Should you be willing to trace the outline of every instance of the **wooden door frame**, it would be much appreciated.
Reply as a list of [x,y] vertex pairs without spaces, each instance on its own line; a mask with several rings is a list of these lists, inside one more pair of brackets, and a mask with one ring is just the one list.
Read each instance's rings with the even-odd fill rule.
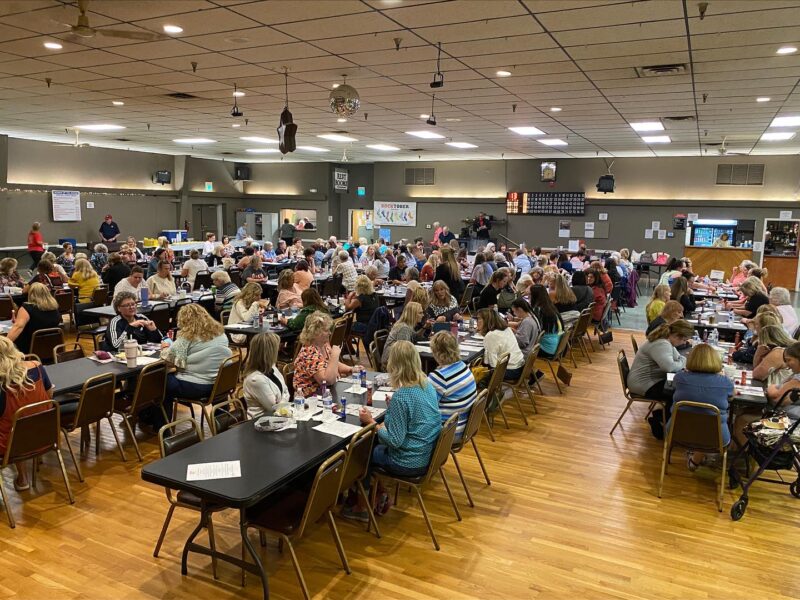
[[[765,249],[763,246],[766,235],[768,222],[793,222],[800,225],[800,219],[764,218],[761,240],[762,242],[762,251],[760,252],[759,267],[763,268],[765,253]],[[800,252],[797,251],[796,263],[797,261],[796,275],[794,287],[791,291],[797,291],[800,287]]]

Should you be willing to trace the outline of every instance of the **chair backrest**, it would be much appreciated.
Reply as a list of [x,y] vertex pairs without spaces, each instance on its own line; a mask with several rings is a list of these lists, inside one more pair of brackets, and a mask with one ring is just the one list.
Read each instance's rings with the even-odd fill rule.
[[606,303],[600,321],[601,324],[606,322],[610,313],[611,307],[611,298],[610,294],[606,294]]
[[722,453],[724,447],[721,432],[721,414],[719,408],[713,405],[704,403],[687,401],[679,401],[672,408],[671,426],[667,436],[668,447],[679,446],[691,449]]
[[377,424],[373,422],[369,425],[361,429],[352,436],[346,450],[346,454],[344,466],[344,473],[341,486],[343,490],[349,489],[355,482],[364,479],[366,476],[371,458],[373,445],[376,435],[376,430]]
[[112,373],[105,373],[89,378],[83,385],[74,422],[74,429],[97,422],[113,413],[116,384],[116,376]]
[[334,274],[325,281],[323,286],[322,293],[322,297],[331,297],[333,298],[338,297],[341,290],[343,277],[342,274]]
[[233,394],[238,384],[240,367],[239,363],[236,357],[229,357],[221,364],[212,390],[209,403],[213,404],[230,398]]
[[10,296],[0,296],[0,320],[11,320],[13,316],[14,303]]
[[201,271],[196,273],[193,290],[198,290],[202,287],[209,290],[212,284],[211,275],[209,271]]
[[219,314],[219,319],[222,325],[224,326],[228,324],[229,319],[231,311],[230,309],[224,309],[226,310],[222,310]]
[[568,325],[565,329],[560,339],[557,347],[554,354],[554,359],[559,359],[563,357],[568,348],[572,338],[571,337],[573,327]]
[[338,319],[334,320],[334,327],[331,335],[330,342],[331,347],[341,346],[345,340],[349,320],[353,314],[352,312],[348,312],[343,316]]
[[510,353],[504,353],[499,358],[495,366],[487,388],[490,398],[494,396],[495,393],[499,392],[504,379],[510,357]]
[[423,483],[428,483],[431,479],[447,461],[455,438],[459,414],[454,412],[442,426],[438,439],[431,456],[431,461],[428,470],[424,476]]
[[[294,399],[294,390],[293,381],[294,367],[294,363],[286,363],[281,369],[283,377],[290,395],[290,399]],[[295,345],[299,345],[299,343]]]
[[147,317],[154,322],[156,326],[162,333],[166,333],[170,326],[170,312],[169,305],[165,303],[166,304],[159,304],[153,305],[152,309],[147,313]]
[[96,306],[103,306],[108,304],[109,298],[109,291],[108,287],[103,285],[95,288],[92,292],[91,298],[91,302]]
[[73,343],[61,344],[53,348],[54,361],[56,364],[78,359],[85,358],[85,354],[81,345],[76,342],[71,342]]
[[[198,422],[192,418],[186,417],[164,425],[158,432],[160,455],[163,458],[193,445],[203,440],[203,434]],[[178,432],[177,430],[182,424],[190,424],[191,428]],[[172,435],[166,436],[167,431],[173,431]]]
[[591,310],[587,308],[580,312],[578,320],[574,323],[572,336],[573,340],[584,336],[588,330],[591,319]]
[[234,398],[230,398],[221,402],[211,405],[207,405],[203,410],[207,410],[206,417],[210,426],[212,435],[217,435],[226,431],[232,427],[248,420],[248,415],[243,403],[240,399]]
[[619,375],[621,383],[623,390],[627,395],[628,392],[627,381],[630,371],[630,367],[624,350],[619,350],[617,357],[617,363]]
[[481,426],[483,415],[485,412],[489,396],[487,389],[480,392],[470,409],[469,415],[461,438],[453,447],[455,451],[459,450],[470,441],[473,436],[476,435]]
[[638,353],[638,343],[634,335],[632,333],[631,335],[631,341],[634,353],[634,355]]
[[526,358],[520,377],[518,380],[517,384],[521,384],[529,380],[531,375],[534,373],[536,361],[541,348],[540,344],[536,343]]
[[389,329],[382,329],[375,332],[374,338],[373,338],[377,346],[377,349],[379,353],[379,356],[382,356],[385,346],[386,341],[389,335]]
[[44,454],[52,449],[57,448],[59,443],[60,413],[57,403],[53,400],[48,399],[43,401],[23,406],[17,409],[12,418],[11,428],[5,453],[0,466],[5,467],[10,464]]
[[60,290],[55,292],[54,296],[58,305],[58,309],[61,314],[67,314],[72,312],[74,305],[75,294],[70,288],[69,290]]
[[304,513],[297,532],[297,537],[302,537],[307,524],[316,522],[336,505],[344,471],[345,451],[340,450],[322,463],[318,469],[312,485],[310,491]]
[[30,352],[43,358],[43,364],[52,364],[54,360],[54,351],[55,347],[65,343],[64,334],[62,328],[47,328],[34,331],[31,339]]
[[473,296],[475,287],[475,284],[470,283],[465,286],[464,293],[463,293],[459,303],[459,310],[462,311],[467,310],[469,303]]
[[228,271],[230,278],[231,282],[235,284],[238,288],[242,286],[241,274],[241,270],[237,268],[232,268]]
[[146,407],[162,405],[164,399],[167,377],[167,364],[161,360],[153,363],[146,365],[139,374],[137,380],[130,412],[133,416],[139,412]]

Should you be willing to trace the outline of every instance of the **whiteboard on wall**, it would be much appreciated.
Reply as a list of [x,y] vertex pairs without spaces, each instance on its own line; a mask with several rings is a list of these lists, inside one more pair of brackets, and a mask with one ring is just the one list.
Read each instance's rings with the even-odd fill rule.
[[52,190],[52,198],[53,220],[57,222],[62,221],[81,221],[80,191],[74,190]]

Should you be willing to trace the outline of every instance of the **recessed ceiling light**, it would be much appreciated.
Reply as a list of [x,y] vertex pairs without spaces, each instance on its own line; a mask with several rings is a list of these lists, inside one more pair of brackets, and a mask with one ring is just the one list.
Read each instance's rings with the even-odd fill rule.
[[659,121],[646,121],[644,122],[633,122],[629,123],[632,128],[637,132],[658,131],[663,131],[665,126]]
[[338,83],[334,83],[333,85],[332,83],[332,89],[336,89],[342,84]]
[[550,110],[552,112],[561,112],[562,110],[562,108],[560,107],[551,107]]
[[544,135],[544,132],[537,128],[532,126],[520,126],[516,127],[509,127],[508,129],[520,135]]
[[176,143],[183,144],[205,144],[216,143],[216,140],[205,138],[197,137],[199,138],[183,138],[173,139],[172,141]]
[[240,137],[241,140],[250,142],[255,143],[264,143],[269,144],[278,143],[277,139],[255,136],[247,136],[243,137]]
[[776,52],[776,54],[780,55],[784,55],[796,53],[798,50],[798,48],[793,46],[786,46],[779,48]]
[[357,139],[347,136],[339,134],[322,134],[317,136],[318,138],[325,139],[332,141],[341,142],[354,142],[358,141]]
[[85,125],[77,125],[73,128],[83,131],[92,131],[96,132],[109,131],[113,131],[125,129],[125,127],[120,125],[106,124],[89,124]]
[[233,96],[236,97],[242,97],[246,95],[245,92],[238,90],[233,92]]
[[446,142],[446,145],[457,148],[462,149],[467,149],[476,148],[479,147],[475,145],[470,143],[462,142]]
[[513,74],[509,71],[503,70],[498,70],[495,74],[499,77],[509,77]]
[[762,135],[760,139],[764,141],[782,141],[791,139],[795,137],[796,132],[767,132]]
[[536,141],[549,146],[564,146],[568,145],[566,141],[556,138],[551,138],[549,139],[541,139]]
[[648,144],[669,143],[671,142],[671,138],[666,135],[662,135],[658,136],[642,136],[643,141]]
[[756,101],[760,103],[767,102],[768,102],[772,99],[769,97],[760,97],[756,98]]
[[423,119],[427,119],[431,116],[428,114],[421,114],[420,113],[419,118]]
[[397,147],[385,144],[371,144],[366,146],[368,148],[381,151],[397,151],[400,149]]
[[163,31],[166,33],[174,34],[178,34],[183,32],[183,28],[179,27],[181,26],[167,24],[163,26]]
[[330,150],[326,148],[319,147],[313,146],[298,146],[297,149],[299,150],[311,152],[319,152],[317,153],[329,152]]
[[783,117],[775,117],[769,127],[785,127],[796,126],[800,125],[800,116],[785,116]]
[[53,50],[59,50],[63,48],[62,44],[55,42],[46,42],[43,44],[45,48]]
[[115,106],[123,106],[125,103],[122,101],[112,101],[112,104]]
[[412,136],[425,139],[440,139],[445,137],[440,134],[427,130],[420,130],[418,131],[406,131],[405,133]]
[[337,118],[337,122],[339,123],[343,123],[347,122],[347,119],[345,118]]
[[241,124],[237,123],[235,123],[231,125],[233,128],[237,128],[241,127]]
[[276,148],[253,148],[244,150],[249,153],[258,154],[277,153],[281,151]]

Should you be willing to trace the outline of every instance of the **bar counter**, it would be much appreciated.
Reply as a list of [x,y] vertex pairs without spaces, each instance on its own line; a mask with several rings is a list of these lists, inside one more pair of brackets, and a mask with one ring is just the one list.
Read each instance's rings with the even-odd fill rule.
[[684,256],[692,260],[692,269],[694,273],[701,275],[708,275],[713,270],[717,270],[724,271],[724,279],[730,279],[733,267],[738,266],[744,260],[752,260],[753,253],[751,248],[746,248],[732,247],[724,248],[689,246],[685,246],[684,251]]

